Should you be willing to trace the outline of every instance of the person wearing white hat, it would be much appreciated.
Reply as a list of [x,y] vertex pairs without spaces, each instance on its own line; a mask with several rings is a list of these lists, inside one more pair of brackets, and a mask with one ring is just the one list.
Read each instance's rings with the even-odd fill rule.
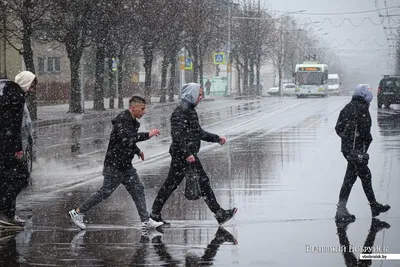
[[[24,160],[20,160],[22,161],[18,161],[17,177],[15,179],[14,188],[12,196],[12,204],[9,208],[9,215],[13,220],[16,224],[22,225],[26,222],[15,215],[16,207],[16,199],[22,190],[28,183],[30,172],[29,174],[27,162]],[[24,92],[26,98],[26,94],[30,92],[35,92],[37,84],[37,80],[36,75],[29,71],[22,71],[15,76],[15,81],[21,88]],[[22,148],[25,152],[28,144],[28,140],[32,138],[33,135],[32,122],[29,111],[25,102],[24,106],[22,123],[21,126],[21,130]]]
[[22,226],[22,225],[15,216],[15,206],[17,182],[19,179],[19,173],[23,155],[21,132],[22,119],[25,102],[25,93],[21,87],[16,83],[7,79],[1,79],[0,82],[0,165],[0,223],[1,227],[8,227]]

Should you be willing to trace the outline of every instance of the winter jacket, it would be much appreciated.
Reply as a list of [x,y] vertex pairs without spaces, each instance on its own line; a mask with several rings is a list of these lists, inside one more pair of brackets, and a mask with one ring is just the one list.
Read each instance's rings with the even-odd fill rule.
[[[351,100],[341,111],[335,128],[336,132],[341,139],[341,151],[344,153],[348,153],[354,148],[361,152],[367,152],[370,145],[373,139],[371,133],[371,118],[369,110],[369,104],[367,100],[363,97],[359,95],[354,95]],[[356,126],[357,128],[357,134],[355,135]],[[354,137],[355,139],[355,147],[354,144]]]
[[198,115],[195,109],[195,104],[183,99],[180,104],[176,107],[171,116],[171,127],[172,143],[170,147],[170,151],[171,155],[179,157],[183,156],[185,159],[191,155],[195,155],[199,152],[201,144],[201,140],[209,142],[219,142],[220,140],[219,136],[215,134],[210,133],[202,129],[199,123]]
[[0,159],[9,158],[14,158],[15,152],[22,151],[21,125],[22,125],[23,116],[25,101],[25,93],[17,83],[9,80],[0,80]]
[[140,124],[135,118],[134,119],[128,109],[117,115],[112,121],[113,128],[110,137],[110,139],[104,163],[104,166],[111,167],[115,168],[121,171],[125,171],[132,168],[132,161],[135,155],[139,155],[141,151],[136,144],[138,142],[144,141],[149,139],[149,133],[142,132],[138,132]]

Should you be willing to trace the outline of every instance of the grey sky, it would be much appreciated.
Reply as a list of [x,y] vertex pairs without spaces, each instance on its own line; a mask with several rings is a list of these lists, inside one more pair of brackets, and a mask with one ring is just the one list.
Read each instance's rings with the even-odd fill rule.
[[[321,38],[340,56],[342,63],[347,66],[347,70],[357,76],[355,71],[360,72],[359,83],[369,83],[376,88],[382,74],[393,73],[394,69],[394,64],[388,65],[388,56],[389,50],[383,26],[389,27],[388,18],[384,18],[384,25],[375,25],[366,19],[360,27],[355,27],[347,21],[343,23],[341,27],[334,27],[327,21],[320,27],[314,27],[315,29],[324,28],[316,33],[322,36],[323,33],[329,33]],[[306,10],[304,13],[330,13],[353,12],[372,10],[376,9],[375,2],[377,2],[380,8],[385,8],[385,1],[387,7],[400,6],[400,0],[337,0],[333,1],[329,0],[261,0],[263,7],[273,11],[291,11]],[[362,22],[364,18],[369,18],[375,23],[380,23],[381,19],[379,18],[378,11],[368,13],[339,15],[321,15],[291,14],[301,23],[307,16],[313,21],[322,21],[329,18],[333,24],[338,25],[346,18],[350,19],[354,24],[358,25]],[[349,42],[343,46],[347,39],[351,39],[356,46],[362,38],[368,43],[372,43],[375,39],[381,47],[376,44],[368,45],[363,42],[356,47]],[[379,11],[382,15],[391,14],[400,14],[400,8]],[[400,26],[399,22],[400,16],[391,17],[390,24],[393,27]],[[339,40],[340,45],[333,41],[335,39]],[[390,29],[386,31],[390,34]],[[275,13],[281,15],[284,13]],[[391,31],[395,33],[396,29]]]

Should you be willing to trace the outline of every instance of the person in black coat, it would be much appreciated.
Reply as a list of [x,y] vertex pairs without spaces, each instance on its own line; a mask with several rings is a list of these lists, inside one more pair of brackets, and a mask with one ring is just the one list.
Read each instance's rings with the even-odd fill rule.
[[341,111],[335,129],[336,132],[341,139],[341,151],[348,163],[346,172],[339,196],[339,201],[335,218],[338,221],[355,221],[355,216],[349,213],[346,207],[349,196],[353,185],[357,179],[357,176],[360,177],[365,194],[369,202],[373,218],[381,213],[390,210],[390,205],[382,205],[376,201],[371,181],[371,173],[368,167],[369,156],[367,152],[373,139],[371,135],[371,117],[369,111],[369,107],[373,97],[367,86],[362,83],[355,88],[351,101]]
[[18,84],[10,80],[2,79],[0,82],[0,224],[3,226],[21,226],[21,223],[15,219],[15,203],[17,196],[16,187],[21,175],[20,170],[23,154],[21,132],[25,101],[25,92]]
[[210,185],[210,180],[205,172],[197,154],[200,149],[201,141],[217,143],[222,145],[226,142],[226,138],[203,130],[200,125],[198,115],[195,109],[203,96],[203,89],[199,83],[190,83],[184,85],[181,91],[182,97],[180,104],[176,107],[171,116],[171,131],[172,141],[169,152],[172,157],[168,177],[160,189],[156,198],[153,204],[151,216],[153,220],[169,224],[161,218],[161,210],[166,202],[182,181],[189,172],[195,173],[199,178],[199,183],[202,196],[209,208],[215,215],[215,217],[220,225],[231,219],[237,211],[237,208],[226,210],[222,209],[217,201],[213,191]]
[[143,184],[139,178],[136,170],[132,165],[132,161],[135,155],[144,160],[144,153],[137,147],[137,142],[145,141],[160,134],[159,129],[154,129],[149,132],[138,132],[140,125],[138,121],[145,113],[146,103],[145,99],[138,96],[133,96],[129,102],[129,109],[122,112],[118,115],[112,121],[113,126],[104,162],[103,176],[104,176],[103,186],[78,207],[69,212],[71,218],[75,225],[82,229],[86,229],[83,219],[85,213],[93,207],[110,196],[120,184],[123,184],[132,198],[137,208],[142,224],[142,228],[155,228],[161,226],[163,223],[156,222],[151,219],[147,210]]

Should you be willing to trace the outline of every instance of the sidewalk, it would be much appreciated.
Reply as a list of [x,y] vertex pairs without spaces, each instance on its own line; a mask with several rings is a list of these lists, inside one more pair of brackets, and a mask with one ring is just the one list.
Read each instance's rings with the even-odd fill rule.
[[[38,106],[37,111],[37,115],[38,119],[35,124],[36,127],[41,127],[56,124],[66,123],[73,122],[77,120],[85,119],[89,119],[101,117],[112,116],[117,114],[123,110],[128,108],[129,98],[124,98],[124,108],[122,109],[117,108],[113,109],[109,109],[109,99],[105,98],[104,105],[106,110],[102,111],[97,111],[93,110],[93,101],[85,101],[84,108],[85,112],[82,114],[68,113],[69,104],[65,104],[46,106]],[[151,97],[151,104],[147,105],[147,109],[153,109],[160,108],[168,106],[177,105],[179,101],[178,95],[175,95],[174,102],[159,103],[160,97]],[[214,98],[207,98],[203,101],[214,101]],[[116,99],[114,107],[117,107],[117,101]]]

